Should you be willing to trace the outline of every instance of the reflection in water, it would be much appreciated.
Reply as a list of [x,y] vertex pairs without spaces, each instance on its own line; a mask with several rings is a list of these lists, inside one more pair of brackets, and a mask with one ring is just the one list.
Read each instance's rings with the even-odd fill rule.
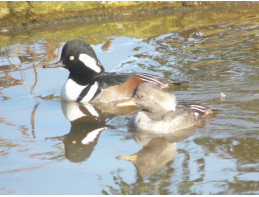
[[64,145],[65,156],[69,161],[74,162],[80,162],[84,161],[90,157],[92,152],[93,152],[94,148],[97,143],[100,132],[105,129],[105,128],[106,127],[93,130],[91,130],[92,125],[88,122],[84,125],[77,125],[75,126],[72,122],[71,124],[71,128],[70,133],[66,135],[61,137],[48,138],[51,139],[58,139],[63,141]]
[[106,129],[105,124],[105,119],[101,116],[100,118],[99,114],[91,104],[84,105],[73,102],[61,102],[62,110],[65,116],[71,123],[71,127],[69,133],[63,136],[59,137],[53,137],[47,139],[56,139],[60,140],[64,143],[65,153],[66,158],[72,162],[80,162],[84,161],[90,157],[98,140],[99,136],[102,131]]
[[[244,7],[234,10],[204,10],[196,12],[187,12],[145,20],[118,22],[54,28],[50,30],[1,35],[0,80],[0,146],[1,178],[5,181],[0,184],[0,193],[27,194],[50,194],[54,191],[58,194],[73,193],[76,186],[78,194],[98,194],[102,193],[111,194],[259,194],[258,163],[258,128],[258,92],[259,70],[258,64],[259,48],[259,25],[258,5],[252,8]],[[146,144],[141,144],[136,133],[133,140],[125,125],[130,113],[103,106],[75,106],[80,113],[67,113],[68,122],[61,113],[59,102],[60,88],[68,74],[65,70],[45,71],[40,66],[56,61],[65,42],[74,38],[83,39],[92,45],[107,71],[116,72],[148,72],[162,77],[177,78],[191,82],[189,89],[180,90],[175,89],[173,93],[181,100],[193,101],[222,110],[215,118],[206,121],[206,126],[194,128],[190,131],[191,135],[182,140],[144,137],[148,139]],[[133,164],[115,159],[117,155],[137,155]],[[54,138],[62,141],[44,140],[50,136],[63,136]],[[151,160],[153,154],[158,156],[158,162]],[[64,143],[66,151],[65,155],[68,159],[64,161]],[[143,170],[143,163],[151,168]],[[143,148],[138,153],[138,142]],[[82,166],[74,161],[85,161]],[[107,126],[110,132],[101,130]],[[42,183],[47,186],[42,191]],[[160,142],[163,146],[155,147]],[[99,164],[103,162],[107,165]]]
[[[143,177],[152,175],[163,166],[174,158],[176,154],[177,150],[176,144],[173,140],[172,143],[168,137],[162,137],[152,136],[152,138],[146,134],[136,134],[135,136],[134,134],[134,139],[138,144],[143,146],[143,149],[138,152],[138,153],[128,156],[120,156],[116,158],[120,160],[130,161],[133,163],[136,168],[139,175]],[[144,139],[144,145],[142,145]]]
[[193,132],[189,129],[185,129],[187,130],[183,130],[176,132],[172,135],[162,135],[147,133],[138,132],[133,135],[133,140],[134,139],[136,143],[143,147],[140,151],[132,155],[128,156],[118,156],[117,159],[120,160],[131,161],[137,169],[138,174],[142,177],[151,176],[168,163],[168,162],[173,160],[177,153],[177,148],[176,143],[181,141],[188,137]]
[[56,139],[60,140],[64,143],[65,151],[64,149],[66,158],[72,162],[80,162],[84,161],[90,157],[98,141],[99,135],[103,130],[107,129],[107,125],[106,121],[114,116],[118,113],[127,113],[138,108],[134,107],[125,107],[127,108],[114,107],[115,103],[101,104],[97,106],[90,104],[84,104],[73,102],[61,101],[61,106],[63,113],[67,120],[70,120],[71,126],[69,133],[63,136],[47,138],[52,140]]
[[36,103],[36,105],[35,105],[31,114],[31,120],[32,134],[35,139],[35,114],[40,103]]
[[[194,133],[192,130],[182,130],[181,132],[177,132],[172,135],[164,135],[141,133],[141,132],[133,134],[133,138],[137,144],[143,147],[141,150],[136,153],[129,156],[117,156],[116,158],[119,160],[123,160],[132,162],[137,170],[137,174],[134,182],[130,183],[126,181],[121,174],[124,173],[119,170],[113,173],[113,178],[115,185],[108,184],[102,192],[104,194],[120,195],[139,194],[144,194],[155,195],[153,194],[167,195],[172,193],[170,187],[170,177],[175,176],[173,175],[181,169],[179,169],[173,167],[174,160],[178,154],[178,152],[182,153],[182,150],[177,150],[177,143],[180,143]],[[185,160],[189,159],[188,153],[184,153]],[[123,163],[120,165],[123,166]]]

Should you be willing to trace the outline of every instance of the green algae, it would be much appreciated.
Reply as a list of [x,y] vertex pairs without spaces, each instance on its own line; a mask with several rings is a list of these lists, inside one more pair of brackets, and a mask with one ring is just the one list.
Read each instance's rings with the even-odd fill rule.
[[195,9],[206,8],[242,6],[258,5],[258,2],[205,2],[189,1],[185,2],[177,1],[108,1],[37,1],[2,1],[0,4],[0,27],[8,27],[9,31],[13,27],[17,27],[22,28],[30,26],[38,27],[36,25],[48,24],[46,25],[53,24],[70,22],[76,19],[80,19],[87,23],[91,23],[99,21],[120,19],[122,18],[139,17],[154,14],[162,14],[175,12],[177,10],[183,10],[193,8]]
[[[91,44],[98,44],[107,41],[107,37],[120,36],[126,36],[141,39],[145,37],[151,37],[163,34],[167,32],[174,32],[180,29],[190,29],[198,26],[202,27],[210,23],[218,24],[219,21],[232,22],[244,20],[248,17],[252,17],[257,21],[258,19],[259,3],[254,2],[253,6],[248,9],[233,8],[215,9],[211,13],[211,9],[197,9],[187,10],[189,14],[187,16],[184,10],[172,13],[137,15],[135,15],[116,18],[111,17],[104,21],[102,19],[101,10],[108,10],[117,6],[127,5],[126,7],[142,5],[135,9],[140,10],[143,6],[147,10],[152,10],[155,4],[160,5],[160,9],[167,6],[169,2],[105,2],[101,4],[101,2],[74,2],[75,4],[70,9],[74,10],[80,9],[77,6],[81,9],[85,9],[85,5],[94,9],[93,15],[88,17],[82,16],[73,18],[73,20],[67,19],[62,19],[63,23],[59,23],[53,19],[44,26],[45,23],[39,23],[40,26],[32,25],[33,28],[26,27],[22,29],[15,29],[12,31],[7,25],[7,32],[0,32],[0,37],[1,41],[0,46],[5,46],[16,43],[22,43],[27,41],[40,40],[46,40],[54,42],[65,42],[72,39],[79,39],[86,40]],[[49,13],[47,8],[43,9],[46,4],[53,10],[64,10],[69,9],[70,3],[68,2],[28,2],[22,2],[19,4],[15,5],[20,10],[26,10],[31,9],[26,13],[36,12],[37,10],[39,14]],[[171,6],[181,6],[178,2],[174,4],[171,2]],[[14,2],[9,2],[9,7],[14,6]],[[210,31],[212,32],[206,32],[212,35],[216,32]],[[100,14],[100,20],[98,20],[97,14]],[[96,15],[96,8],[100,8]],[[240,19],[239,15],[243,15],[243,19]],[[114,13],[113,16],[117,14],[122,12],[118,11],[118,13]],[[26,3],[26,5],[20,7],[20,5]],[[205,15],[212,17],[202,17]],[[201,2],[195,4],[201,5]],[[45,14],[49,17],[50,17],[50,14]],[[242,2],[238,5],[242,6]]]

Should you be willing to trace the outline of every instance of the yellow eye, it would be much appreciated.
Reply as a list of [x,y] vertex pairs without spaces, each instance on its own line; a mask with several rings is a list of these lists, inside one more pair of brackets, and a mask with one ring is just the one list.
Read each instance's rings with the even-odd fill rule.
[[75,58],[74,56],[70,56],[69,58],[72,62]]

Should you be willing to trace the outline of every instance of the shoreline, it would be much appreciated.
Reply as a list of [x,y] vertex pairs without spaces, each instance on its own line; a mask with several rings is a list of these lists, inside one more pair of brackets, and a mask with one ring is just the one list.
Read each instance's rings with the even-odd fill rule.
[[218,8],[232,8],[246,6],[252,6],[259,5],[259,2],[217,2],[210,1],[200,2],[191,1],[187,2],[181,1],[169,1],[147,2],[148,1],[136,2],[127,1],[125,2],[119,1],[111,2],[113,1],[81,2],[76,2],[72,1],[64,2],[0,2],[1,9],[0,10],[0,34],[25,31],[30,30],[68,24],[70,23],[77,24],[89,24],[114,21],[119,20],[135,20],[143,18],[154,17],[164,15],[168,15],[179,12],[213,9]]

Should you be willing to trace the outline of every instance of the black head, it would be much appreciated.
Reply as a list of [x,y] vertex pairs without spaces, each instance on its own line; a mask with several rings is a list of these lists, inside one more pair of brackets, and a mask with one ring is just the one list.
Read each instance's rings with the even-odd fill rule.
[[91,78],[105,71],[102,65],[98,59],[94,51],[91,46],[87,43],[81,40],[71,40],[67,42],[66,43],[62,50],[61,57],[60,61],[56,63],[48,65],[45,65],[44,68],[59,67],[63,67],[69,70],[70,71],[70,75],[69,77],[74,79],[76,81],[81,84],[88,83]]

